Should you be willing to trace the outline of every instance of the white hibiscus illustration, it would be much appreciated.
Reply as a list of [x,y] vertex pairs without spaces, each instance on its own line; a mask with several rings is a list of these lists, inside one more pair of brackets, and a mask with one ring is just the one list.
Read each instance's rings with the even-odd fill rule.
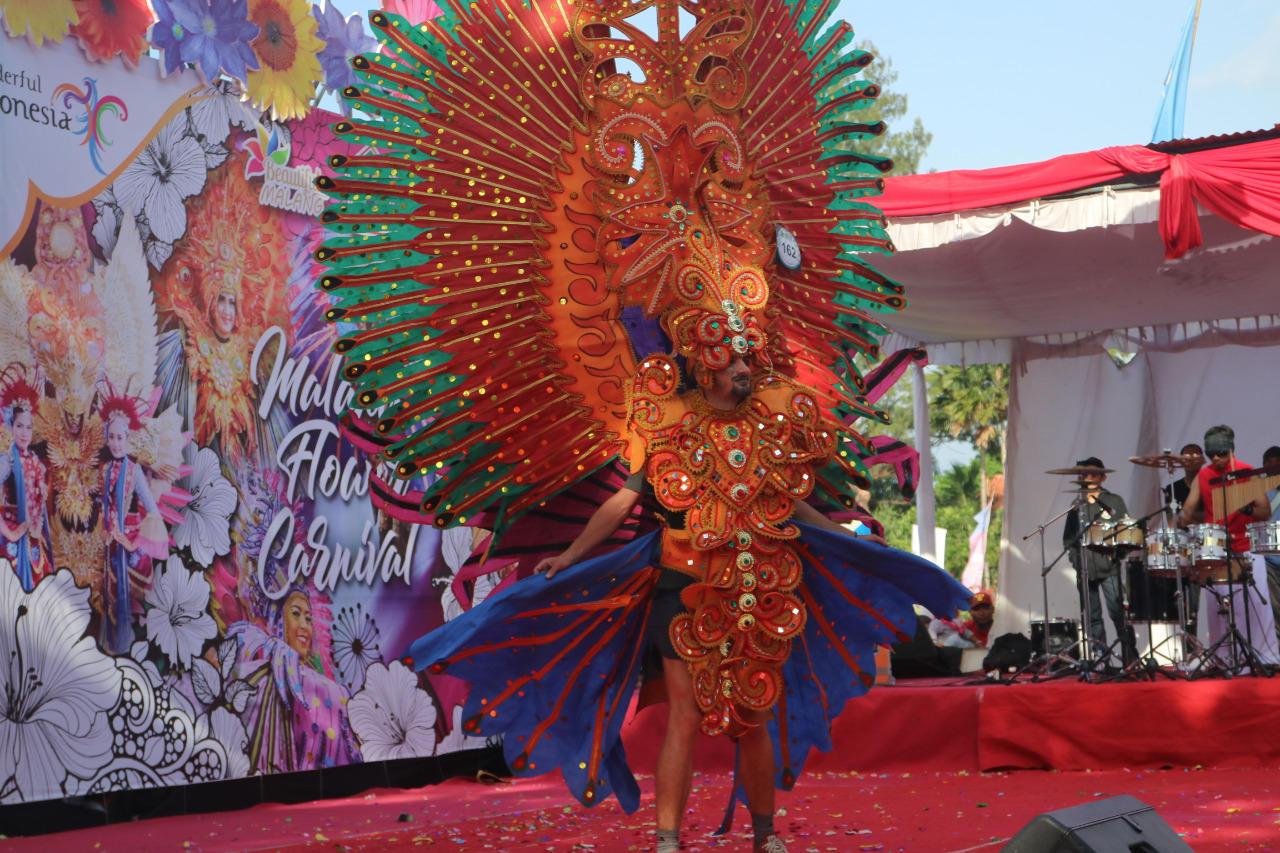
[[443,739],[439,741],[436,752],[439,755],[471,749],[484,748],[488,743],[488,739],[484,737],[476,737],[465,734],[463,728],[463,704],[453,705],[452,727],[448,735]]
[[110,186],[91,201],[95,211],[95,220],[92,230],[92,235],[99,245],[103,252],[105,257],[112,257],[117,239],[122,212]]
[[365,761],[375,761],[428,756],[434,753],[436,742],[434,727],[437,711],[429,696],[418,687],[415,675],[400,662],[394,661],[389,666],[376,662],[365,671],[365,687],[348,701],[348,716]]
[[211,746],[216,748],[222,762],[221,775],[215,778],[228,779],[240,778],[250,775],[252,768],[247,752],[248,744],[248,736],[244,726],[239,717],[225,707],[218,707],[197,722],[197,734],[202,746]]
[[68,776],[89,780],[111,759],[112,735],[107,715],[121,697],[122,677],[112,658],[102,653],[86,632],[90,617],[89,590],[76,587],[72,574],[65,569],[43,579],[30,594],[24,593],[14,571],[0,571],[0,647],[4,684],[0,707],[0,800],[7,802],[61,797],[68,788]]
[[204,150],[196,139],[186,134],[186,116],[180,116],[163,128],[116,180],[114,190],[117,201],[126,212],[145,214],[152,236],[168,244],[174,242],[185,233],[187,225],[184,201],[203,190],[207,173]]
[[216,556],[228,554],[231,546],[230,529],[230,517],[236,507],[237,497],[236,490],[228,480],[222,476],[219,458],[210,448],[200,448],[194,459],[192,474],[177,483],[193,495],[192,500],[178,510],[184,519],[172,532],[175,543],[181,548],[189,548],[193,558],[201,567],[208,567]]
[[225,142],[234,126],[248,130],[256,126],[259,114],[241,99],[239,87],[232,81],[220,78],[200,93],[204,97],[187,109],[191,131],[206,143],[220,144]]
[[189,668],[191,659],[201,654],[205,643],[217,635],[217,626],[207,611],[211,592],[203,573],[189,571],[178,557],[170,557],[146,593],[146,602],[150,607],[145,616],[147,637],[174,665]]

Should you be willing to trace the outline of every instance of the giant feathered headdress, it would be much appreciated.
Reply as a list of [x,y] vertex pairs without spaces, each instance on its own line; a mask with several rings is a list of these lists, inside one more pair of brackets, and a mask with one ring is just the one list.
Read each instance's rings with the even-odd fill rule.
[[[417,26],[379,11],[369,18],[385,49],[352,61],[362,82],[342,94],[366,119],[339,122],[335,131],[372,152],[329,160],[338,176],[317,181],[333,200],[322,219],[335,234],[316,254],[330,269],[318,284],[335,299],[328,318],[345,324],[336,348],[368,419],[351,418],[347,425],[405,479],[435,475],[412,508],[438,526],[481,522],[500,530],[512,519],[614,460],[625,429],[626,393],[641,357],[665,350],[714,370],[741,353],[814,389],[836,425],[877,413],[865,399],[855,356],[876,356],[881,314],[902,307],[901,289],[862,262],[856,252],[891,250],[881,214],[865,200],[879,191],[890,161],[857,153],[849,146],[883,127],[856,123],[851,115],[878,95],[878,88],[857,78],[871,56],[849,48],[853,32],[843,21],[827,27],[831,2],[778,3],[600,0],[496,3],[446,3],[443,17]],[[835,462],[819,473],[818,491],[830,498],[860,476],[864,441],[850,429]],[[406,499],[388,486],[381,498],[407,511]],[[776,259],[780,236],[787,264]]]

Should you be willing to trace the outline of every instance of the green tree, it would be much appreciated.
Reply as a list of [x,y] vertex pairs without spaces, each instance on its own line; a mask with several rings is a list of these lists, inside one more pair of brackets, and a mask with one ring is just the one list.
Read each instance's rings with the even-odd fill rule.
[[879,136],[844,144],[845,149],[894,159],[894,168],[889,175],[915,174],[919,169],[919,165],[932,141],[932,133],[925,130],[921,119],[917,117],[912,125],[902,128],[902,120],[908,110],[908,95],[893,88],[898,76],[889,57],[882,55],[870,40],[862,40],[855,45],[856,49],[867,51],[877,58],[862,72],[861,78],[877,85],[882,93],[868,106],[848,114],[849,120],[867,124],[884,121],[887,129]]
[[978,467],[981,479],[980,499],[984,506],[988,496],[987,456],[993,453],[999,458],[1003,470],[1005,436],[1007,431],[1008,401],[1008,364],[983,364],[964,367],[939,367],[930,377],[930,409],[931,431],[935,437],[957,439],[970,442],[978,452],[981,461]]

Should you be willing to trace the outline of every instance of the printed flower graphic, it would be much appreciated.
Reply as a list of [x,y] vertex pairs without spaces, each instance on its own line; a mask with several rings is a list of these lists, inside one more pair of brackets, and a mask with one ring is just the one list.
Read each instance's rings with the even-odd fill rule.
[[157,575],[146,595],[146,602],[150,607],[145,617],[148,640],[160,649],[174,666],[190,668],[192,658],[202,654],[205,642],[217,636],[217,627],[209,613],[210,587],[202,573],[189,571],[179,558],[171,557]]
[[377,662],[366,669],[364,688],[348,701],[348,716],[365,762],[432,755],[436,744],[434,726],[437,714],[436,708],[427,694],[418,688],[415,674],[397,660],[389,666]]
[[167,124],[115,181],[114,190],[117,201],[125,211],[145,214],[152,236],[166,243],[173,243],[186,232],[186,211],[183,200],[200,192],[204,187],[206,175],[204,152],[198,142],[185,134],[185,115]]
[[76,37],[82,50],[90,61],[109,62],[119,54],[129,69],[137,68],[139,59],[147,49],[147,32],[154,18],[146,0],[79,0],[76,5],[80,20],[69,31]]
[[322,70],[316,56],[324,46],[316,36],[317,25],[308,13],[306,0],[249,0],[249,19],[260,27],[260,34],[250,43],[261,69],[248,72],[247,88],[254,105],[265,111],[269,109],[273,119],[280,120],[303,117],[308,111],[315,92],[315,82],[322,78]]
[[197,721],[197,737],[201,738],[206,724],[210,730],[209,734],[212,740],[224,750],[225,760],[222,778],[227,779],[241,778],[250,775],[251,765],[247,754],[248,738],[245,728],[239,717],[224,707],[217,707],[209,714],[206,722],[204,717]]
[[232,81],[220,79],[201,92],[202,98],[187,109],[190,121],[189,132],[202,140],[206,145],[221,144],[226,141],[233,127],[248,129],[257,125],[257,116],[242,99],[240,91]]
[[229,76],[243,82],[249,70],[258,68],[258,63],[249,44],[259,33],[258,27],[248,20],[247,0],[152,0],[158,20],[151,30],[151,42],[162,51],[163,73],[166,77],[187,63],[196,66],[207,82],[214,83],[224,72]]
[[45,39],[55,42],[61,42],[63,35],[67,33],[70,25],[78,23],[79,17],[74,0],[0,0],[0,10],[3,14],[6,29],[9,35],[16,38],[26,35],[34,46],[41,47]]
[[[324,87],[336,93],[346,86],[356,84],[357,78],[350,62],[353,57],[377,49],[378,41],[365,32],[361,17],[357,14],[344,19],[342,13],[331,3],[327,3],[322,11],[318,5],[313,7],[313,13],[319,26],[319,36],[325,43],[325,47],[319,54],[318,58],[324,72]],[[344,114],[349,114],[351,108],[343,99],[341,103]]]
[[75,586],[73,575],[65,569],[43,579],[30,594],[24,593],[14,571],[0,571],[0,607],[9,616],[0,623],[0,661],[4,664],[0,714],[0,799],[6,802],[62,797],[68,775],[81,779],[91,779],[111,758],[112,734],[107,714],[116,704],[122,689],[122,677],[112,658],[105,656],[85,633],[90,619],[89,590]]
[[380,633],[371,615],[364,613],[360,603],[353,608],[342,607],[333,629],[333,655],[343,683],[353,690],[359,688],[363,681],[366,668],[381,660],[379,641]]
[[171,532],[178,548],[189,548],[193,559],[202,567],[208,567],[215,557],[227,554],[230,550],[230,517],[236,508],[237,496],[235,488],[222,475],[219,457],[210,448],[201,448],[195,456],[192,473],[178,483],[193,495],[192,500],[179,510],[184,520]]

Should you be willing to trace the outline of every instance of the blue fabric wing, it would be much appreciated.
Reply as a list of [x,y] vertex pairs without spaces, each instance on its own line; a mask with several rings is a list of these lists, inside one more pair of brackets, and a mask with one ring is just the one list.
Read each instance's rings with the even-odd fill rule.
[[540,575],[522,580],[411,644],[405,655],[414,668],[447,673],[472,683],[464,711],[464,731],[472,736],[504,735],[504,751],[509,765],[518,775],[535,775],[560,769],[571,791],[584,805],[592,806],[614,793],[625,810],[632,813],[639,805],[639,788],[627,764],[620,732],[640,675],[646,627],[655,582],[657,533],[651,533],[612,553],[573,566],[549,580]]
[[779,787],[792,788],[812,747],[831,751],[830,728],[849,700],[867,692],[875,680],[874,646],[911,639],[917,620],[912,604],[920,603],[935,613],[952,613],[955,607],[966,605],[972,593],[940,567],[910,553],[801,524],[800,552],[805,564],[800,593],[808,611],[806,626],[783,669],[785,692],[771,726],[775,745]]

